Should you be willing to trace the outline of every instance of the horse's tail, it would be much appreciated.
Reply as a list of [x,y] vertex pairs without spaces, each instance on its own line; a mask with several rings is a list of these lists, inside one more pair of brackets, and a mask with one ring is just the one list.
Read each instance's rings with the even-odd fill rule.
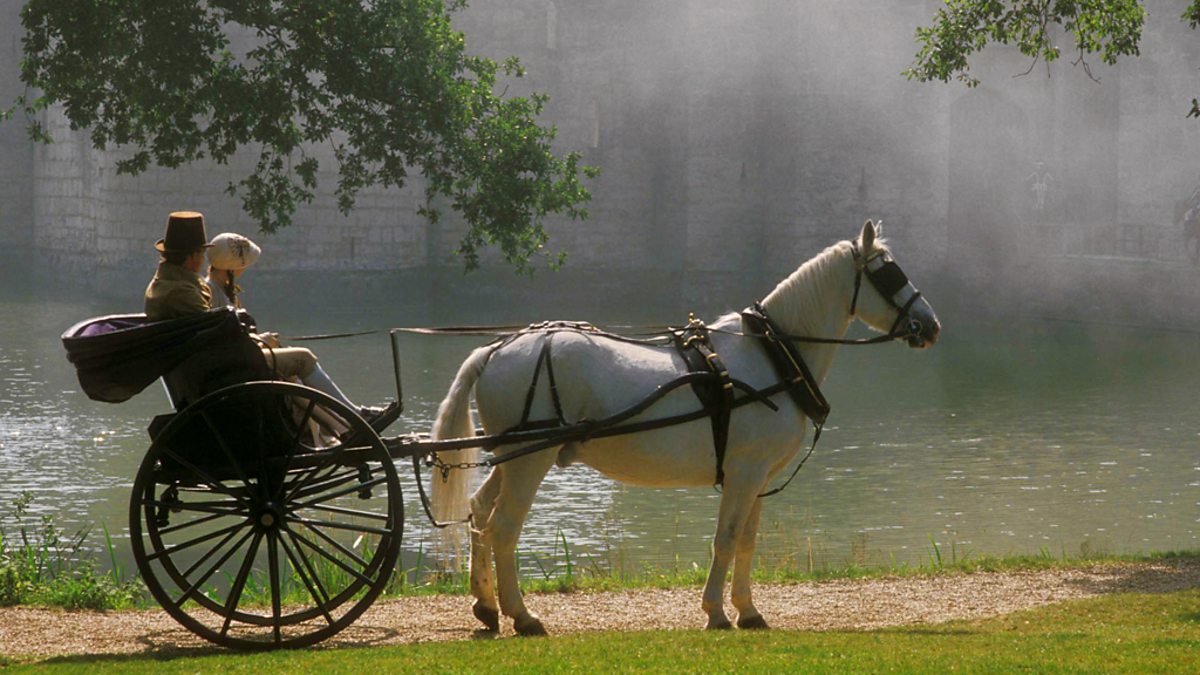
[[[446,396],[439,407],[431,433],[432,440],[459,438],[469,438],[475,436],[475,428],[470,407],[470,397],[475,384],[479,378],[494,347],[477,348],[462,364]],[[470,471],[463,469],[450,470],[444,481],[438,471],[434,471],[431,481],[431,508],[434,518],[440,522],[464,519],[468,513],[468,490],[470,479]],[[449,557],[453,557],[463,548],[462,528],[442,529],[440,546]],[[479,447],[461,450],[438,451],[439,459],[449,464],[478,461],[480,453]]]

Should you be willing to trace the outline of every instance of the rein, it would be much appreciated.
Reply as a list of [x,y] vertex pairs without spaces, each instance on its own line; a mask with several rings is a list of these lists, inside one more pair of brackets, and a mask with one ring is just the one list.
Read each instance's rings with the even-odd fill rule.
[[[351,332],[282,337],[288,342],[322,341],[388,333],[405,333],[434,336],[443,335],[478,336],[503,338],[515,336],[534,327],[530,325],[498,325],[485,326],[415,327],[402,327]],[[597,334],[637,344],[660,344],[680,329],[664,323],[638,326],[615,325],[611,326],[595,326]],[[832,344],[853,346],[880,344],[907,336],[909,332],[893,331],[868,338],[830,338],[777,333],[775,337],[793,342],[817,344]],[[767,338],[767,334],[723,329],[708,326],[708,332],[757,339]],[[615,331],[638,331],[631,334],[623,334]]]

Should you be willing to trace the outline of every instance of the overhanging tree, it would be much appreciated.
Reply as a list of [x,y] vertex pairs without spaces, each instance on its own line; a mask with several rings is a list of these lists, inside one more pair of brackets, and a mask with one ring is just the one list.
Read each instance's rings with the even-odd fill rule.
[[[920,81],[940,81],[959,80],[973,87],[980,82],[970,74],[969,58],[992,43],[1015,45],[1021,53],[1032,58],[1031,69],[1038,61],[1052,62],[1067,54],[1073,58],[1072,63],[1081,66],[1090,73],[1087,58],[1094,55],[1106,64],[1115,64],[1119,56],[1138,56],[1146,10],[1143,3],[1137,0],[946,0],[944,6],[937,11],[930,26],[917,28],[916,36],[920,48],[912,65],[904,72],[908,78]],[[1200,0],[1180,0],[1183,7],[1181,19],[1194,29],[1200,26]],[[1072,42],[1066,48],[1054,43],[1053,27],[1058,27]],[[1200,100],[1193,98],[1188,116],[1200,116]]]
[[[498,78],[522,76],[517,60],[498,62],[466,53],[464,36],[451,27],[451,14],[466,5],[462,0],[32,0],[20,12],[25,32],[21,79],[38,95],[19,98],[15,107],[30,116],[34,137],[48,141],[48,133],[36,123],[36,112],[59,103],[73,129],[87,129],[94,147],[126,153],[117,163],[118,173],[137,174],[154,165],[173,168],[205,157],[224,164],[242,147],[258,154],[253,172],[227,187],[266,233],[289,225],[298,205],[312,200],[318,181],[318,148],[329,147],[337,166],[336,199],[342,212],[349,213],[359,192],[369,186],[401,187],[415,171],[425,182],[422,216],[436,222],[444,205],[459,213],[469,227],[458,248],[469,270],[478,265],[481,248],[495,244],[519,271],[530,271],[536,258],[557,267],[563,256],[548,253],[544,219],[552,213],[585,220],[589,193],[581,181],[596,170],[580,165],[579,153],[555,154],[551,147],[556,129],[537,124],[547,96],[509,97],[495,93]],[[232,35],[249,35],[249,45],[240,53],[231,46]]]

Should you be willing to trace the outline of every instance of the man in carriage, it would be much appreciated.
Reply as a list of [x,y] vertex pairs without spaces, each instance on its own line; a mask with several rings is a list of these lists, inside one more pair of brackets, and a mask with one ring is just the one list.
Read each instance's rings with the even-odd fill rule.
[[[221,234],[210,243],[206,238],[204,217],[200,212],[178,211],[169,215],[164,237],[154,244],[160,255],[160,263],[145,292],[144,307],[148,319],[158,321],[195,315],[212,309],[212,291],[201,274],[207,258],[210,266],[210,278],[221,283],[229,300],[237,306],[234,279],[257,259],[261,249],[247,238],[232,234]],[[398,400],[381,407],[356,405],[346,396],[324,370],[313,352],[303,347],[284,347],[279,344],[277,334],[253,332],[252,337],[261,344],[265,364],[275,376],[281,379],[296,379],[308,386],[328,394],[358,412],[376,431],[380,431],[396,419],[400,411]]]

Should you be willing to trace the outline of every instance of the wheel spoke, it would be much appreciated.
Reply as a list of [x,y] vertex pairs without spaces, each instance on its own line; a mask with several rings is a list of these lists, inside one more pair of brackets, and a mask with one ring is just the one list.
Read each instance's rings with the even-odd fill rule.
[[293,501],[320,494],[325,491],[339,487],[353,481],[358,480],[359,473],[357,469],[352,469],[342,474],[332,473],[326,478],[302,490],[296,491],[288,497],[288,501]]
[[288,522],[294,522],[312,526],[318,526],[362,533],[377,534],[383,536],[390,536],[394,534],[391,530],[361,525],[350,524],[302,518],[294,516],[287,517]]
[[244,506],[246,505],[245,499],[229,488],[223,485],[209,474],[184,458],[169,448],[163,446],[162,451],[173,460],[179,463],[194,474],[214,491],[231,496]]
[[382,514],[380,514],[342,507],[323,505],[315,502],[307,503],[297,504],[297,508],[310,508],[314,509],[342,515],[387,521],[390,517]]
[[370,585],[374,582],[362,573],[353,569],[343,561],[333,556],[320,547],[307,540],[306,538],[297,536],[297,540],[310,548],[324,558],[342,569],[349,574],[365,584]]
[[[212,575],[216,573],[225,562],[234,555],[237,551],[255,532],[248,531],[215,563],[189,587],[176,603],[176,607],[181,607]],[[186,578],[201,564],[232,537],[232,532],[230,536],[203,558],[182,575]]]
[[370,488],[387,482],[387,476],[383,475],[368,481],[361,483],[327,494],[323,495],[318,499],[307,502],[297,502],[298,506],[305,507],[309,507],[356,492]]
[[313,413],[317,405],[316,399],[310,399],[304,415],[297,426],[297,432],[293,438],[293,446],[299,447],[300,438],[304,435],[306,424],[312,419]]
[[170,556],[180,551],[238,530],[251,524],[251,520],[247,519],[240,523],[235,524],[217,531],[211,532],[196,538],[167,547],[146,556],[147,561],[152,561],[165,556]]
[[[348,557],[365,569],[371,564],[363,559],[356,553],[331,537],[327,534],[319,529],[308,523],[302,523],[324,541],[335,548],[344,555]],[[300,537],[297,534],[293,536]]]
[[[328,595],[307,558],[303,557],[298,545],[294,543],[297,552],[293,553],[292,548],[288,546],[286,538],[280,536],[279,542],[292,566],[300,577],[310,595],[325,618],[330,625],[334,624],[334,619],[326,606],[330,603]],[[285,528],[281,530],[291,536],[295,536]]]
[[203,410],[199,413],[217,441],[226,458],[234,469],[238,478],[248,490],[252,490],[251,485],[244,472],[241,465],[237,460],[220,432],[209,416],[208,411]]
[[193,520],[162,528],[157,531],[160,537],[215,520],[233,515],[237,515],[237,511],[228,513],[216,514],[209,515]]
[[254,536],[235,580],[230,589],[230,593],[224,608],[225,619],[220,634],[224,638],[227,634],[246,582],[251,570],[262,536],[261,532],[255,531]]
[[341,447],[332,451],[328,452],[321,462],[304,477],[298,480],[292,485],[291,489],[285,500],[290,501],[300,489],[307,487],[318,474],[331,466],[336,466],[334,460],[342,454]]
[[[234,500],[190,501],[180,501],[173,504],[181,507],[206,508],[213,512],[217,509],[226,508],[230,508],[234,509],[241,508],[241,504]],[[196,494],[189,492],[185,492],[182,494]]]
[[[310,399],[301,420],[297,426],[296,432],[292,439],[287,452],[284,463],[284,467],[290,467],[297,453],[301,446],[300,440],[305,432],[305,427],[312,418],[313,412],[317,405],[316,399]],[[289,484],[285,481],[281,481],[274,493],[274,499],[278,501]]]
[[279,540],[277,531],[270,531],[267,536],[269,585],[270,583],[273,635],[274,641],[276,645],[280,644],[282,639],[281,632],[281,589],[279,563],[278,548]]
[[154,499],[144,500],[143,505],[147,505],[155,507],[160,507],[175,510],[200,513],[213,514],[219,516],[232,515],[246,512],[240,505],[234,505],[234,508],[228,509],[224,509],[212,506],[206,506],[199,503],[177,502],[164,502]]

